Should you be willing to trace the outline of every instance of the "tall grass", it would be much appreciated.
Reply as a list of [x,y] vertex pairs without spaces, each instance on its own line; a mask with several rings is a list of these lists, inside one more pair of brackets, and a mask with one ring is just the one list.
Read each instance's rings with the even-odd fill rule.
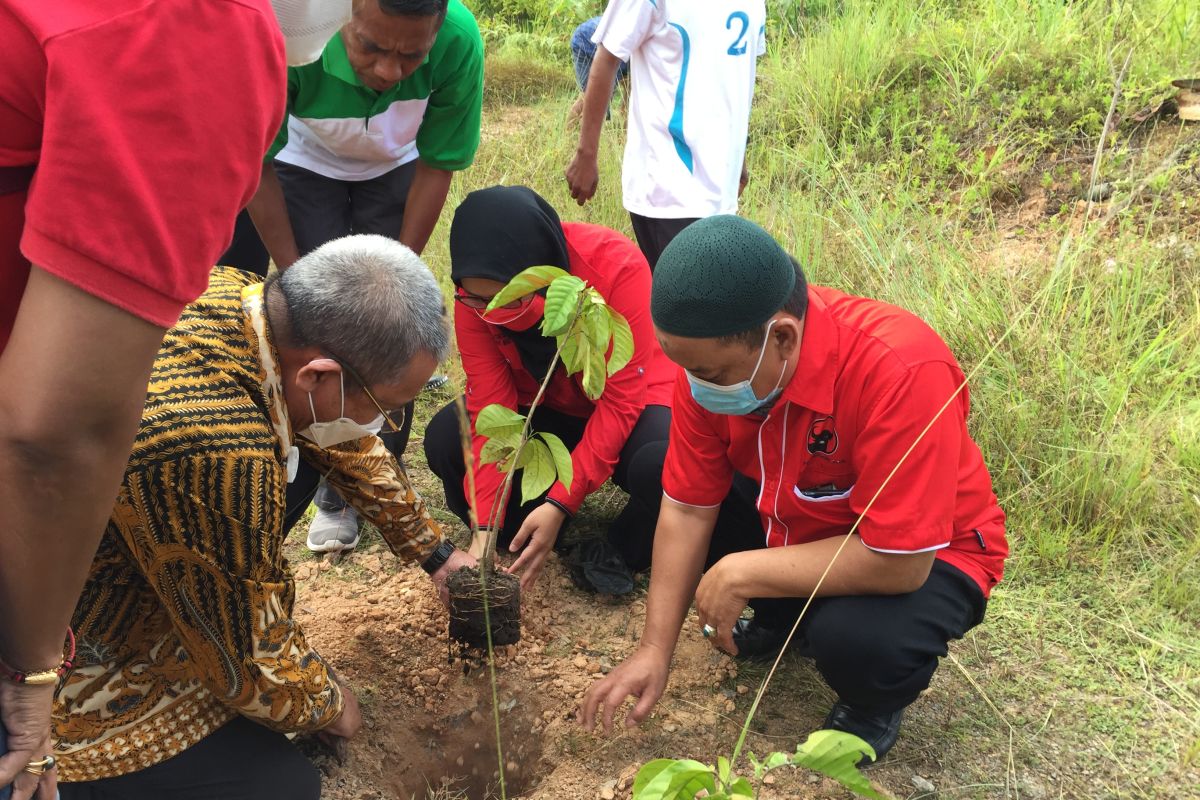
[[[812,281],[888,301],[916,312],[941,333],[973,379],[971,424],[1008,517],[1012,557],[980,641],[997,664],[1009,647],[1039,647],[1040,659],[1026,674],[1006,661],[988,692],[1047,716],[1039,695],[1079,704],[1060,742],[1079,758],[1054,753],[1055,768],[1087,767],[1100,746],[1122,754],[1122,767],[1096,795],[1153,796],[1168,769],[1200,760],[1195,724],[1196,635],[1200,632],[1200,183],[1200,129],[1150,112],[1172,93],[1170,78],[1200,76],[1200,3],[1182,0],[770,0],[769,53],[761,61],[748,156],[751,179],[740,212],[772,231],[803,263]],[[569,198],[562,175],[577,141],[564,119],[574,94],[567,44],[573,25],[603,5],[589,0],[485,0],[473,5],[489,40],[489,93],[483,145],[474,166],[453,182],[448,210],[471,190],[499,183],[532,185],[567,219],[600,223],[632,234],[619,196],[623,124],[614,118],[602,136],[600,192],[582,209]],[[425,255],[448,284],[447,212]],[[1089,217],[1085,202],[1095,163],[1114,196]],[[1041,751],[1047,717],[1030,723],[1028,748]],[[1067,654],[1057,661],[1042,650],[1043,641]]]
[[[1200,4],[1174,0],[834,0],[771,4],[770,53],[761,61],[748,160],[752,177],[741,211],[774,232],[806,265],[813,280],[889,301],[920,314],[945,337],[966,368],[973,368],[1015,317],[1017,330],[981,369],[972,387],[973,426],[1008,514],[1015,547],[1010,580],[1035,581],[1071,568],[1093,570],[1104,580],[1137,575],[1157,602],[1194,624],[1200,619],[1200,263],[1193,248],[1165,237],[1182,225],[1195,226],[1195,205],[1169,199],[1193,181],[1186,166],[1156,177],[1145,197],[1106,224],[1084,219],[1074,203],[1090,181],[1092,155],[1103,136],[1101,179],[1117,186],[1117,202],[1158,163],[1141,152],[1155,125],[1127,120],[1170,94],[1169,79],[1199,71]],[[574,145],[573,133],[562,128],[567,98],[538,106],[525,131],[485,150],[456,192],[493,183],[527,183],[545,194],[562,214],[629,230],[619,197],[620,124],[608,125],[603,140],[601,192],[581,211],[567,197],[560,177]],[[566,41],[575,22],[601,5],[564,2],[552,13],[480,14],[485,29],[515,28],[561,43],[556,55],[536,48],[514,56],[569,77]],[[1017,205],[1039,189],[1050,194],[1047,216],[1026,224],[1021,239],[998,236]],[[1131,52],[1112,131],[1103,129],[1118,70]]]

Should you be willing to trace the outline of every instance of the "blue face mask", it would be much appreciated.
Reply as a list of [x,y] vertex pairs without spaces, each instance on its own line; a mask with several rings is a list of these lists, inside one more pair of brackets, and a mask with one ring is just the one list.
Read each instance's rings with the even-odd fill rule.
[[689,381],[693,399],[702,407],[712,413],[739,416],[749,414],[777,399],[782,390],[781,383],[788,364],[785,359],[780,375],[779,384],[764,398],[757,398],[751,385],[765,356],[765,347],[769,340],[770,330],[776,320],[772,320],[768,327],[756,366],[749,379],[727,386],[711,383],[695,377],[689,372],[685,372]]

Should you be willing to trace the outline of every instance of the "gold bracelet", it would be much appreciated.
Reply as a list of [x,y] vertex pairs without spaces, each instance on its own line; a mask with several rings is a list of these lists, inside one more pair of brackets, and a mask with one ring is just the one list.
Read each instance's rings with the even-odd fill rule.
[[22,682],[28,685],[45,685],[54,684],[58,682],[60,675],[60,668],[29,673],[25,673]]
[[76,652],[76,643],[73,629],[67,628],[67,641],[68,647],[64,658],[58,667],[31,672],[15,671],[0,661],[0,677],[17,684],[40,685],[47,685],[54,684],[69,671],[73,668]]

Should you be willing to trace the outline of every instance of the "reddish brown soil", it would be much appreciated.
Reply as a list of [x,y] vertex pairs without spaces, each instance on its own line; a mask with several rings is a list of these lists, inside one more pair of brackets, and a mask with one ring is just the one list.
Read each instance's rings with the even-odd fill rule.
[[[311,743],[305,746],[326,774],[325,797],[334,800],[419,798],[497,798],[498,767],[488,670],[450,659],[447,617],[427,578],[417,568],[399,567],[393,556],[374,545],[334,566],[310,561],[296,567],[299,587],[297,617],[318,650],[349,682],[362,701],[366,723],[343,765]],[[633,650],[640,634],[645,612],[644,593],[620,600],[586,595],[574,587],[560,564],[552,558],[535,590],[524,597],[523,641],[503,649],[496,660],[507,797],[552,798],[627,798],[637,767],[654,757],[691,757],[710,762],[731,750],[764,668],[741,666],[715,650],[690,627],[682,635],[666,697],[642,729],[620,729],[609,737],[585,733],[575,720],[578,703],[589,686]],[[831,698],[807,664],[791,658],[757,717],[748,747],[758,753],[791,749],[819,722]],[[763,791],[763,800],[797,797],[846,797],[837,786],[814,775],[783,771]],[[906,796],[917,747],[897,747],[901,759],[871,772],[874,778],[891,774],[901,796]],[[926,713],[952,713],[934,691]]]

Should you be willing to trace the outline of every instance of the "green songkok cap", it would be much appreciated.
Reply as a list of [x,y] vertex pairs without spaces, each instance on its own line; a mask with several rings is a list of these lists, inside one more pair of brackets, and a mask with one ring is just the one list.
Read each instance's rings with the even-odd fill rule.
[[680,232],[663,251],[653,273],[651,312],[654,324],[665,333],[688,338],[714,338],[736,334],[761,326],[785,305],[795,286],[796,272],[791,259],[773,237],[757,224],[733,215],[719,215],[698,220]]

